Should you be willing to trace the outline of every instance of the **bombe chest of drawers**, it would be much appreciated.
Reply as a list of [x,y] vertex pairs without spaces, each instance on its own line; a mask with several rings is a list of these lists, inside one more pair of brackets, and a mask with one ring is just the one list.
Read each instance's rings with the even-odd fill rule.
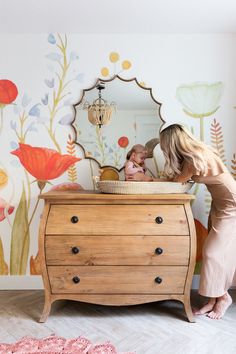
[[75,192],[59,192],[53,191],[40,195],[45,201],[43,216],[41,220],[39,236],[39,251],[41,268],[45,291],[45,303],[40,322],[44,322],[50,313],[51,305],[55,300],[64,299],[75,300],[89,303],[115,306],[140,304],[171,299],[183,302],[188,321],[194,322],[192,311],[190,305],[190,292],[195,263],[196,241],[194,222],[190,202],[194,197],[187,194],[132,195],[117,195],[97,193],[93,191]]

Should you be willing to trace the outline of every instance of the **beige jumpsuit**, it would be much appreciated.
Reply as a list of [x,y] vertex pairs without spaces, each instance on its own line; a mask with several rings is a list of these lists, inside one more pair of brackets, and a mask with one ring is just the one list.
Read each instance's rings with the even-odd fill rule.
[[203,257],[201,271],[199,293],[204,296],[211,297],[219,297],[226,293],[232,283],[236,267],[236,182],[223,163],[213,152],[208,152],[206,156],[208,167],[207,175],[193,175],[192,178],[195,182],[205,184],[211,195],[212,199],[212,204],[210,213],[212,226],[208,236],[204,244],[202,254]]

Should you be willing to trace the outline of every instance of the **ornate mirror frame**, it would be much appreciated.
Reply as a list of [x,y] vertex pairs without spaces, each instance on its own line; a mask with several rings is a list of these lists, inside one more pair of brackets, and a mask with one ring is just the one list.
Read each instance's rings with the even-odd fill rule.
[[[82,150],[84,154],[84,158],[94,160],[98,165],[100,169],[108,168],[112,168],[119,172],[125,167],[123,166],[119,168],[112,165],[102,165],[94,156],[87,154],[85,148],[78,140],[77,128],[75,123],[78,121],[77,112],[77,107],[84,103],[84,99],[87,92],[91,91],[98,88],[98,85],[109,83],[116,80],[119,80],[125,83],[129,83],[133,82],[136,83],[137,87],[143,90],[148,91],[153,102],[153,103],[157,105],[156,118],[160,120],[160,125],[159,132],[165,121],[162,117],[161,112],[161,108],[162,104],[153,97],[152,88],[143,86],[138,82],[137,78],[126,79],[119,76],[120,75],[116,75],[109,79],[96,78],[97,79],[94,85],[88,88],[82,90],[82,95],[78,102],[72,105],[73,109],[73,113],[74,117],[71,123],[72,128],[74,132],[74,143],[78,145]],[[154,136],[151,140],[156,140]],[[151,155],[147,157],[153,157]]]

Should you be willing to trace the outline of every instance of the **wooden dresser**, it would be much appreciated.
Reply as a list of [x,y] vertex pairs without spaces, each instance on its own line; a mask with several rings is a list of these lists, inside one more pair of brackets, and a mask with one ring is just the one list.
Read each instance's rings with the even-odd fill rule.
[[145,303],[168,299],[180,300],[183,304],[189,321],[194,322],[192,311],[190,305],[190,292],[195,263],[196,239],[194,223],[190,203],[194,196],[186,194],[132,195],[117,195],[97,193],[93,191],[75,192],[54,192],[43,193],[40,197],[46,201],[40,226],[39,245],[40,259],[42,274],[45,290],[45,303],[40,322],[44,322],[49,314],[53,301],[61,299],[67,299],[103,305],[129,305]]

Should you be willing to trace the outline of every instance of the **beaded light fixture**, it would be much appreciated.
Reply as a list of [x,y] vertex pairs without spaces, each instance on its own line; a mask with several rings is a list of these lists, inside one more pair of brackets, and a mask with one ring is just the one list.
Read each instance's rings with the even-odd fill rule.
[[107,101],[102,98],[101,90],[105,89],[105,85],[101,82],[96,87],[98,90],[98,98],[94,100],[92,104],[86,101],[83,106],[83,110],[84,109],[88,111],[88,119],[90,123],[99,127],[100,128],[104,125],[108,124],[110,122],[113,111],[117,110],[116,109],[116,105],[115,102],[108,103]]

